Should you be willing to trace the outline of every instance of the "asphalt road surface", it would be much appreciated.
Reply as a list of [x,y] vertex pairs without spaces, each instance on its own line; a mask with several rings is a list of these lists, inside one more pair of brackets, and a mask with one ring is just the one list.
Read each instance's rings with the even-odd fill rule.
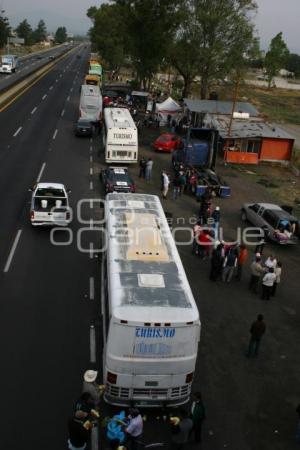
[[[20,80],[25,76],[30,74],[40,68],[46,64],[51,61],[49,56],[56,58],[60,56],[71,48],[71,46],[59,46],[61,47],[51,49],[47,51],[33,54],[20,59],[20,63],[16,70],[16,72],[11,74],[6,74],[0,73],[0,92],[8,88],[12,85]],[[82,44],[80,47],[80,52],[84,50]]]
[[[64,449],[67,435],[66,422],[75,401],[81,392],[82,373],[90,366],[90,327],[95,321],[97,304],[95,299],[99,277],[98,260],[89,253],[78,252],[76,244],[78,225],[76,218],[70,232],[58,232],[54,239],[60,243],[73,232],[74,236],[72,244],[65,246],[55,246],[50,243],[49,229],[32,229],[29,223],[29,198],[28,188],[34,184],[38,178],[42,181],[62,182],[72,189],[71,204],[75,206],[78,199],[95,197],[90,184],[93,177],[89,174],[96,148],[93,141],[77,139],[73,136],[73,124],[78,114],[79,88],[85,73],[87,56],[78,60],[73,52],[61,62],[32,88],[1,114],[0,201],[3,211],[0,227],[0,264],[2,371],[3,388],[1,395],[6,406],[1,413],[2,430],[1,447],[8,449]],[[88,237],[82,236],[82,246],[86,244]]]
[[[79,89],[87,68],[87,50],[82,49],[82,58],[76,59],[76,52],[70,54],[1,114],[0,176],[0,203],[2,211],[0,225],[0,311],[2,387],[1,430],[1,448],[8,450],[66,450],[67,429],[66,424],[74,403],[81,392],[82,373],[88,368],[101,368],[101,326],[99,306],[100,276],[99,260],[90,250],[90,242],[99,246],[97,232],[82,229],[77,212],[77,203],[86,198],[81,215],[89,229],[89,219],[96,219],[100,212],[97,204],[90,201],[103,193],[97,176],[104,162],[99,151],[99,138],[87,139],[74,138],[72,126],[78,115]],[[209,282],[209,261],[201,261],[191,253],[191,245],[179,245],[179,250],[199,308],[202,324],[202,333],[193,389],[202,391],[207,408],[207,417],[203,431],[203,448],[210,450],[229,448],[236,450],[284,450],[298,448],[294,441],[296,421],[295,407],[300,401],[299,324],[299,271],[300,255],[299,246],[285,248],[267,244],[265,253],[274,252],[283,263],[283,277],[276,298],[268,303],[247,292],[248,266],[241,282]],[[71,203],[75,211],[74,219],[68,230],[54,232],[55,246],[50,241],[50,229],[32,229],[29,220],[29,189],[37,180],[63,183],[72,190]],[[232,198],[225,200],[215,199],[213,204],[220,204],[226,238],[233,239],[240,224],[239,209],[242,202],[255,200],[262,201],[269,199],[262,186],[253,183],[234,170],[220,166],[219,170],[227,179],[232,188]],[[154,158],[153,178],[149,184],[138,178],[138,167],[132,167],[131,172],[137,182],[137,191],[159,194],[161,168],[170,169],[170,155],[155,154],[149,145],[158,131],[142,130],[140,141],[140,153]],[[199,207],[194,198],[186,195],[174,202],[171,197],[163,203],[165,210],[172,213],[175,221],[180,218],[179,226],[192,227],[188,219],[196,215]],[[245,359],[250,324],[259,312],[266,316],[267,329],[258,359]],[[170,437],[168,424],[161,420],[161,412],[149,413],[145,428],[145,441],[167,441]],[[96,326],[96,352],[91,342],[91,324]],[[188,237],[181,229],[176,236],[180,242]],[[112,410],[103,406],[104,415]],[[191,443],[189,448],[197,448]]]

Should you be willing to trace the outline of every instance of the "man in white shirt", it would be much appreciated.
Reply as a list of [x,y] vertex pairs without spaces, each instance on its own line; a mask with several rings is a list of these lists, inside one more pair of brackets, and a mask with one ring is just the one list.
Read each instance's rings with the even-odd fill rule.
[[272,266],[268,271],[263,277],[262,282],[262,300],[268,300],[270,299],[270,295],[273,287],[273,285],[276,279],[276,275]]
[[140,414],[138,409],[133,408],[129,408],[129,423],[126,429],[125,430],[129,438],[131,445],[131,450],[138,450],[139,448],[139,439],[141,438],[143,431],[143,420]]
[[163,178],[163,198],[166,199],[169,187],[170,182],[168,174],[164,171],[163,172],[162,176]]

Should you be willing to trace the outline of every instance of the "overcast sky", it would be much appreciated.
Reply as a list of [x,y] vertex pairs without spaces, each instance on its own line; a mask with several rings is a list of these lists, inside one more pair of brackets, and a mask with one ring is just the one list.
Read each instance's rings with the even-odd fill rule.
[[[92,5],[100,6],[101,0],[38,0],[4,0],[0,0],[0,6],[4,9],[14,27],[22,18],[27,18],[34,27],[39,18],[43,18],[50,31],[60,25],[65,25],[68,31],[73,32],[86,32],[91,25],[90,21],[86,17],[86,10]],[[255,21],[261,41],[261,47],[265,50],[268,46],[270,41],[278,32],[282,31],[284,39],[288,46],[289,50],[300,54],[299,24],[300,12],[300,0],[256,0],[258,4],[258,12],[255,18]]]

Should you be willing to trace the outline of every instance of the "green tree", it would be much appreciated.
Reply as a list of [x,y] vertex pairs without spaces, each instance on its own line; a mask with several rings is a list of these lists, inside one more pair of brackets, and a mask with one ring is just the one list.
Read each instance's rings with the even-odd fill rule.
[[0,48],[4,47],[7,42],[7,38],[9,37],[11,28],[10,27],[9,23],[8,18],[1,15],[0,16]]
[[124,22],[123,20],[120,6],[116,4],[102,4],[98,9],[94,7],[89,8],[87,15],[93,22],[93,26],[90,30],[89,34],[94,48],[98,51],[110,70],[118,71],[121,65],[124,61],[125,40],[124,31]]
[[140,81],[144,88],[149,85],[154,73],[156,73],[161,62],[167,53],[169,45],[172,41],[179,24],[180,10],[183,0],[113,0],[122,10],[122,18],[124,25],[124,33],[126,53],[130,55],[133,65]]
[[67,38],[67,31],[65,27],[63,26],[59,27],[58,27],[55,34],[55,42],[59,44],[66,42]]
[[300,55],[292,53],[290,53],[287,59],[287,61],[285,67],[287,70],[294,73],[296,77],[299,77],[300,75]]
[[187,14],[182,15],[183,20],[174,40],[170,43],[168,51],[168,59],[172,65],[183,78],[183,84],[182,97],[186,97],[190,94],[191,85],[195,77],[198,73],[199,63],[197,52],[196,50],[198,46],[198,38],[195,25],[194,18]]
[[32,43],[32,30],[31,26],[25,18],[17,27],[16,30],[17,34],[19,38],[23,38],[24,40],[25,45],[31,45]]
[[256,10],[256,4],[254,0],[190,0],[190,7],[191,13],[195,18],[195,34],[197,35],[198,45],[195,49],[199,63],[198,73],[201,78],[201,98],[206,98],[211,84],[218,79],[222,79],[232,71],[240,72],[254,44],[254,26],[250,19],[250,14]]
[[279,71],[279,70],[285,66],[288,60],[289,52],[287,46],[282,37],[282,32],[280,32],[272,39],[269,48],[268,52],[266,53],[265,62],[265,67],[267,76],[268,84],[269,89],[273,79]]
[[32,38],[34,42],[38,43],[45,40],[47,36],[47,30],[45,22],[42,20],[40,20],[38,24],[36,29],[34,30],[32,34]]

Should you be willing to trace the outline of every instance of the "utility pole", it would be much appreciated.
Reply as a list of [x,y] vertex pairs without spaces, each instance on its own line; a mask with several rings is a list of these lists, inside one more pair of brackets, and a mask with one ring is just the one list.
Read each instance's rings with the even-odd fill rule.
[[233,119],[234,114],[237,101],[239,85],[240,81],[240,76],[238,75],[235,86],[234,95],[232,104],[232,108],[230,120],[228,130],[226,142],[226,144],[224,148],[224,160],[226,160],[226,152],[228,151],[229,147],[229,141],[230,143],[232,129]]

